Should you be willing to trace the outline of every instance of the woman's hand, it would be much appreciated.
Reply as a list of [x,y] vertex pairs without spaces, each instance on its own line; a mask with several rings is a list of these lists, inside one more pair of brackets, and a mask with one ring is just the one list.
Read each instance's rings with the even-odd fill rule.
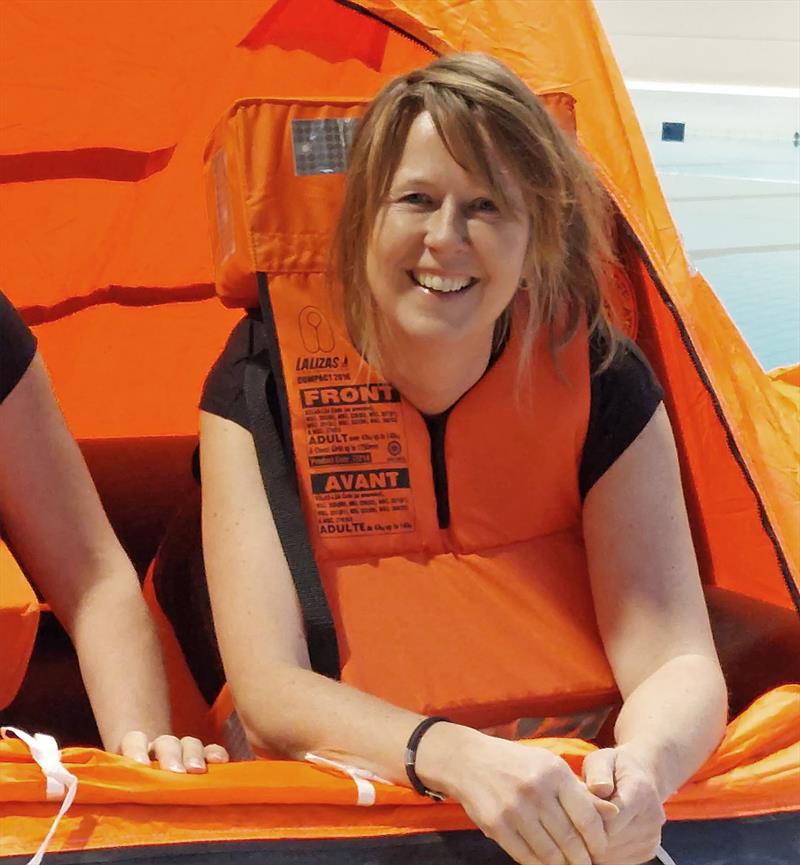
[[229,758],[227,751],[221,746],[215,744],[205,745],[197,738],[187,736],[181,739],[169,734],[160,735],[151,742],[143,731],[131,731],[123,737],[120,747],[120,753],[141,763],[150,764],[152,755],[159,763],[161,769],[173,772],[199,774],[207,771],[207,763],[226,763]]
[[[459,738],[466,729],[447,724],[433,729],[423,738],[418,754],[418,772],[422,769],[429,787],[440,790],[461,803],[470,818],[487,836],[495,841],[520,865],[590,865],[594,862],[607,862],[608,841],[604,821],[618,815],[616,806],[592,795],[563,759],[542,748],[525,746],[468,731],[470,741],[449,750],[443,741],[447,727]],[[451,756],[446,762],[447,768],[443,775],[436,765],[448,750]],[[430,758],[427,768],[423,749],[426,744]],[[440,752],[438,758],[431,755],[433,746]],[[437,788],[434,775],[442,778]]]
[[661,840],[661,831],[666,819],[655,778],[625,746],[595,751],[586,757],[583,768],[584,780],[589,791],[617,806],[619,813],[607,820],[608,848],[595,858],[596,865],[641,865],[654,857]]

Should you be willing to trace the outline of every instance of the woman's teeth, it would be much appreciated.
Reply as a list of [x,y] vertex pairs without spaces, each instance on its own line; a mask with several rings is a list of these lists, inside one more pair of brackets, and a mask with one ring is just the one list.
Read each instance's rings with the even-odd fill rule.
[[412,279],[419,285],[425,288],[433,291],[446,293],[459,291],[474,284],[478,280],[472,277],[445,277],[429,274],[421,274],[412,272]]

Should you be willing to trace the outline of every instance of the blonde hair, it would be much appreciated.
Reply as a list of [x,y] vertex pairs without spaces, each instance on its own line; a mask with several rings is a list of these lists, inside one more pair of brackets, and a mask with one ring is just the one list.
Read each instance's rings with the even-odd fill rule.
[[[419,114],[428,111],[447,150],[459,165],[486,183],[501,208],[509,208],[497,167],[498,161],[520,187],[530,219],[530,237],[523,273],[530,302],[522,336],[522,365],[528,359],[535,334],[542,325],[548,329],[553,353],[570,339],[585,314],[590,333],[599,332],[604,348],[601,369],[611,361],[617,342],[603,303],[602,288],[613,260],[608,199],[590,164],[529,88],[503,64],[487,55],[464,53],[442,57],[426,67],[394,79],[373,100],[359,126],[351,148],[344,201],[332,248],[332,279],[341,286],[345,320],[352,338],[366,356],[379,365],[378,312],[367,286],[366,249],[400,161],[411,124]],[[496,324],[495,339],[504,339],[511,320],[511,304]]]

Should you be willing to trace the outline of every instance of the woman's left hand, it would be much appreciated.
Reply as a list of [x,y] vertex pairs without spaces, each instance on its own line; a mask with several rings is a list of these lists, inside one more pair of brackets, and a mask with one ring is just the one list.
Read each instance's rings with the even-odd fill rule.
[[161,735],[150,741],[143,731],[132,731],[123,736],[120,746],[120,753],[141,763],[150,764],[152,755],[158,762],[161,769],[173,772],[199,774],[207,771],[207,763],[226,763],[230,757],[223,746],[215,744],[204,745],[199,739],[187,736],[182,738],[167,734]]
[[666,819],[655,777],[623,746],[595,751],[587,756],[583,765],[584,780],[590,792],[615,804],[620,812],[605,821],[609,841],[607,850],[594,865],[640,865],[654,859],[661,840],[661,831]]

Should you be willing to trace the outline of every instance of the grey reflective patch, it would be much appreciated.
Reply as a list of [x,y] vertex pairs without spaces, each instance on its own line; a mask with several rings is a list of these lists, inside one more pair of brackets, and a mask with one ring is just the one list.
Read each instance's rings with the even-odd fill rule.
[[292,121],[292,137],[295,173],[299,176],[342,173],[346,171],[347,157],[359,118],[329,118],[309,120],[297,119]]
[[524,717],[497,727],[485,728],[481,731],[495,737],[516,740],[521,739],[553,737],[564,738],[577,738],[590,740],[595,738],[612,711],[612,705],[562,716],[538,718]]
[[217,253],[219,266],[223,264],[235,251],[235,239],[234,235],[230,194],[227,177],[226,155],[224,150],[220,148],[213,156],[211,162],[215,188],[217,238],[219,246]]
[[222,730],[223,745],[227,749],[231,761],[246,761],[255,760],[256,756],[251,747],[237,713],[234,710],[224,723]]

